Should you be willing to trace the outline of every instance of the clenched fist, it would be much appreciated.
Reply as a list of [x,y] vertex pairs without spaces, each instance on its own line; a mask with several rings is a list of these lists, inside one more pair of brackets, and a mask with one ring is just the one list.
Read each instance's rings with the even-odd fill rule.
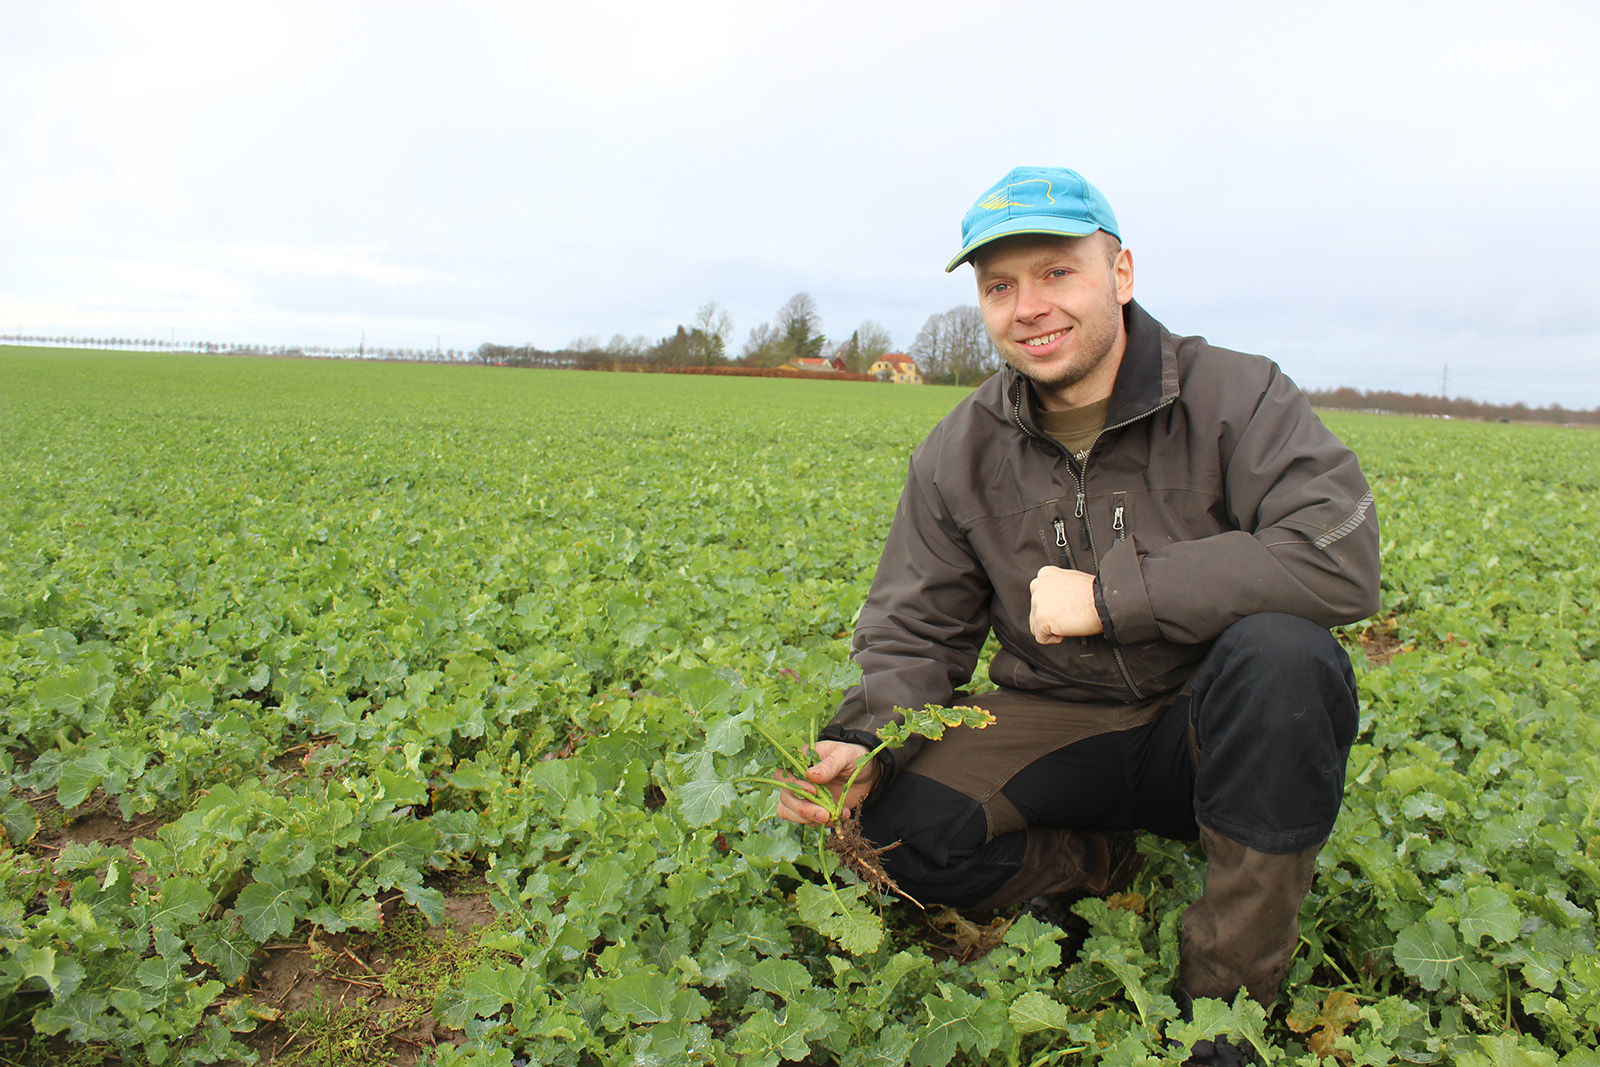
[[1042,644],[1055,644],[1067,637],[1086,636],[1101,633],[1103,628],[1095,603],[1093,589],[1095,576],[1089,573],[1052,566],[1044,566],[1030,584],[1031,598],[1029,621],[1034,639]]

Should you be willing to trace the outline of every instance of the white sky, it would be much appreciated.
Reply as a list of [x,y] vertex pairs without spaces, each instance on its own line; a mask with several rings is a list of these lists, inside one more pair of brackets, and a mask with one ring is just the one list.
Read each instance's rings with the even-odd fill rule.
[[484,341],[558,348],[583,335],[663,337],[713,299],[734,315],[735,346],[798,290],[812,293],[830,338],[875,319],[906,349],[928,316],[974,300],[970,270],[941,273],[959,243],[959,219],[977,195],[1015,164],[1074,166],[1108,195],[1136,260],[1138,300],[1171,329],[1273,357],[1302,385],[1439,391],[1483,399],[1600,407],[1600,61],[1600,6],[1588,1],[1294,4],[1048,0],[1023,7],[950,0],[903,2],[450,3],[0,2],[0,331],[260,342],[475,348]]

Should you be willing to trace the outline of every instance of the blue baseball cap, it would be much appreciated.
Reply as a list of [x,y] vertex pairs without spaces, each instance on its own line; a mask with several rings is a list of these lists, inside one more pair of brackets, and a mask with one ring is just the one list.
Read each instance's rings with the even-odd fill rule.
[[947,273],[969,260],[979,247],[1001,238],[1019,234],[1047,234],[1065,236],[1083,236],[1103,229],[1120,240],[1119,228],[1112,210],[1104,195],[1077,172],[1063,167],[1016,167],[986,191],[962,219],[962,251],[945,267]]

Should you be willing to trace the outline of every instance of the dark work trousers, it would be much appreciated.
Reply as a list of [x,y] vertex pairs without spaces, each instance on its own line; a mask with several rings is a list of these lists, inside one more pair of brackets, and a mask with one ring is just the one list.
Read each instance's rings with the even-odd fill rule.
[[[900,842],[881,858],[888,872],[919,902],[996,908],[1038,895],[1094,885],[1096,858],[1086,832],[1144,830],[1167,838],[1195,840],[1206,828],[1252,855],[1313,857],[1331,831],[1342,799],[1346,761],[1357,727],[1355,682],[1348,657],[1326,629],[1298,617],[1262,613],[1237,622],[1216,639],[1186,689],[1167,701],[1121,707],[1068,704],[1009,689],[973,695],[961,702],[987,707],[997,720],[983,731],[959,728],[928,744],[862,807],[863,830],[879,846]],[[1309,887],[1309,866],[1299,861],[1294,878],[1301,881],[1294,909]]]

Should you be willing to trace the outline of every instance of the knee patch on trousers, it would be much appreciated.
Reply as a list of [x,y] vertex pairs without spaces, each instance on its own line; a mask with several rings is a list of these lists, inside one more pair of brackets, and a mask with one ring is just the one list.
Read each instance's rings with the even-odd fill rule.
[[896,776],[884,793],[863,807],[861,821],[863,833],[878,847],[900,844],[882,858],[887,865],[898,865],[910,857],[898,855],[909,850],[934,867],[944,867],[961,860],[982,846],[988,839],[987,817],[981,805],[975,800],[946,785],[912,772],[905,772]]

